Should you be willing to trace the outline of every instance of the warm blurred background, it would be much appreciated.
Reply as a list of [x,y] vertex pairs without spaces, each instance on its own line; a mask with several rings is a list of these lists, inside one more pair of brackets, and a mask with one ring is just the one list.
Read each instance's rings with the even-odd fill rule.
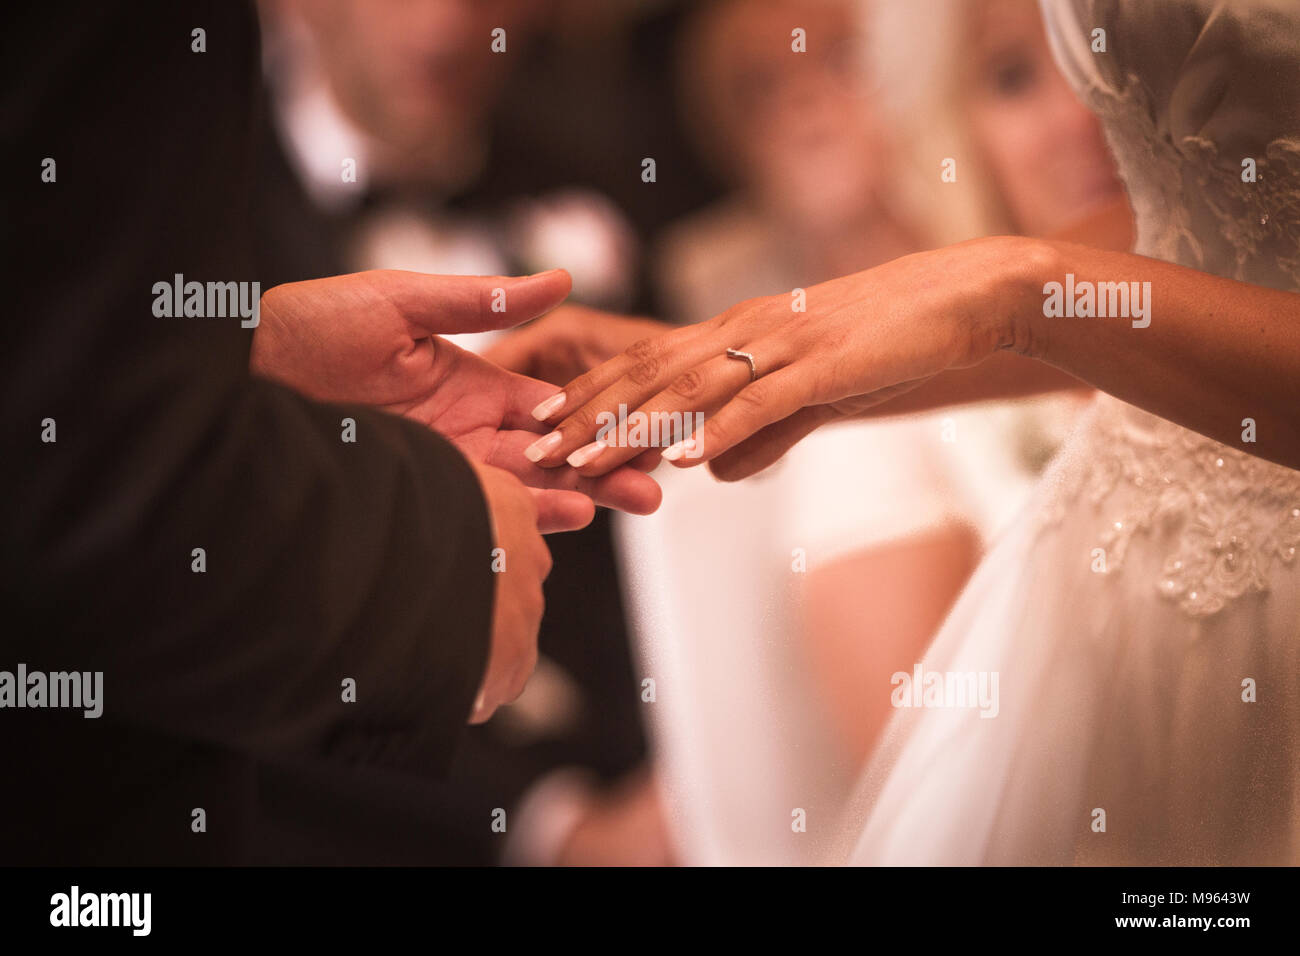
[[[517,368],[563,381],[655,327],[617,324],[604,310],[676,324],[700,321],[747,297],[787,292],[946,242],[1001,232],[1051,235],[1099,221],[1123,244],[1127,218],[1105,215],[1124,203],[1099,127],[1055,71],[1034,0],[263,0],[263,43],[268,86],[262,208],[265,284],[372,268],[510,275],[564,266],[574,276],[574,302],[593,308],[539,320],[541,359],[512,353]],[[449,863],[803,862],[811,853],[790,836],[790,806],[833,813],[888,717],[887,694],[863,694],[918,658],[978,559],[1067,429],[1080,399],[1068,397],[847,426],[814,436],[774,470],[744,485],[718,485],[701,470],[665,476],[666,509],[654,518],[614,522],[603,513],[587,531],[550,539],[555,561],[541,637],[543,663],[522,700],[470,734],[451,778],[433,789],[393,797],[410,845],[376,847],[376,859],[437,858]],[[499,332],[461,340],[503,362]],[[803,686],[776,712],[763,688]],[[493,809],[507,809],[508,832],[491,830]]]

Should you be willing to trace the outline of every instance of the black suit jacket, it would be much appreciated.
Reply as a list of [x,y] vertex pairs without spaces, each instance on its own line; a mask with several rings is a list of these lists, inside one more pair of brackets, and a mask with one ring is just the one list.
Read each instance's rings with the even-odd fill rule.
[[[0,355],[4,442],[1,669],[103,671],[105,713],[96,721],[68,711],[0,709],[1,786],[0,862],[75,863],[203,862],[265,859],[262,781],[268,772],[350,774],[361,767],[424,774],[447,766],[485,665],[492,599],[489,525],[474,472],[452,446],[411,423],[361,408],[319,405],[247,373],[250,331],[233,318],[155,318],[152,286],[179,273],[194,281],[260,281],[250,246],[258,54],[251,10],[231,0],[65,3],[55,0],[10,12],[3,39],[4,240],[6,341]],[[298,829],[340,863],[365,842],[363,823],[307,804],[293,816]],[[344,416],[357,422],[356,444],[340,441]],[[342,681],[356,681],[357,703],[342,702]],[[43,420],[54,419],[58,441],[41,441]],[[56,161],[56,181],[41,181],[46,157]],[[196,547],[206,552],[206,572],[191,570]],[[193,52],[193,30],[205,30],[206,52]],[[191,829],[197,808],[206,814],[206,833]]]

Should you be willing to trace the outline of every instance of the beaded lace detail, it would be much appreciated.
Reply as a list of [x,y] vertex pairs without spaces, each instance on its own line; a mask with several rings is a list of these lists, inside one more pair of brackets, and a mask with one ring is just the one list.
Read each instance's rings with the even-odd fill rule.
[[1061,469],[1061,481],[1040,517],[1043,526],[1057,523],[1071,510],[1085,504],[1099,516],[1096,546],[1104,549],[1106,574],[1122,571],[1129,548],[1142,536],[1172,541],[1154,588],[1194,618],[1213,614],[1244,593],[1268,591],[1271,575],[1295,566],[1300,544],[1300,472],[1267,462],[1111,399],[1103,398],[1082,444],[1072,449],[1072,466]]
[[[1226,156],[1204,136],[1186,136],[1176,143],[1157,127],[1143,84],[1131,73],[1122,94],[1095,85],[1085,92],[1094,110],[1107,119],[1107,134],[1131,196],[1138,225],[1138,253],[1242,281],[1288,290],[1300,289],[1300,134],[1275,138],[1257,155]],[[1254,181],[1243,181],[1243,161],[1254,162]]]
[[[1071,467],[1060,469],[1060,483],[1039,519],[1047,526],[1085,502],[1100,515],[1097,545],[1105,550],[1106,574],[1122,570],[1129,548],[1143,535],[1174,543],[1152,588],[1195,618],[1214,614],[1244,594],[1265,592],[1286,568],[1293,575],[1300,542],[1300,473],[1250,455],[1104,396]],[[1095,86],[1084,92],[1104,119],[1125,181],[1129,183],[1139,227],[1139,253],[1247,282],[1285,289],[1300,289],[1300,137],[1275,138],[1258,156],[1225,157],[1204,137],[1187,137],[1176,143],[1158,129],[1141,82],[1132,75],[1121,94]],[[1255,160],[1256,182],[1242,182],[1242,159]],[[1300,578],[1290,577],[1291,586],[1300,586]]]

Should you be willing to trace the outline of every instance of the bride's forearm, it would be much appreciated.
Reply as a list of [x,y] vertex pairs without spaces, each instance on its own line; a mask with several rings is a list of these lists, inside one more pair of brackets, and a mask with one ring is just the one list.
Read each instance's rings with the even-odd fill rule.
[[942,408],[985,401],[1010,400],[1061,392],[1092,393],[1092,387],[1059,368],[1009,351],[1001,351],[982,363],[968,368],[949,369],[914,389],[862,413],[859,418],[883,418],[899,415],[932,411]]
[[[1006,346],[1011,350],[1049,364],[1127,402],[1250,453],[1300,469],[1300,295],[1237,282],[1146,257],[1050,241],[1018,240],[1029,244],[1017,265]],[[1025,283],[1025,262],[1034,278]]]
[[[816,426],[882,405],[881,413],[901,410],[906,391],[933,390],[930,405],[952,400],[956,386],[990,381],[988,367],[1005,371],[1015,363],[994,356],[1019,353],[1162,417],[1250,453],[1300,469],[1300,295],[1240,283],[1145,257],[1048,240],[996,237],[911,255],[810,288],[807,314],[796,314],[784,294],[749,300],[704,323],[643,343],[566,385],[560,405],[540,409],[555,429],[529,451],[546,468],[566,462],[590,477],[633,459],[637,448],[616,448],[595,439],[601,413],[625,407],[662,415],[713,408],[702,429],[664,451],[664,458],[687,466],[709,462],[733,480],[761,470]],[[953,371],[975,366],[969,377]],[[747,370],[731,359],[746,358]]]

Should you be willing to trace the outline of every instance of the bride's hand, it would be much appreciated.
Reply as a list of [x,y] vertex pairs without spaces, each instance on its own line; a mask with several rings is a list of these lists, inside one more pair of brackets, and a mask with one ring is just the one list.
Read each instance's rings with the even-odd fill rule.
[[[999,349],[1027,347],[1013,317],[1031,295],[1042,295],[1034,243],[1000,236],[900,258],[875,268],[806,289],[806,311],[797,311],[797,292],[749,300],[708,321],[634,344],[620,355],[572,381],[562,392],[541,405],[533,414],[556,427],[528,450],[529,458],[546,467],[568,462],[587,476],[600,475],[646,451],[596,442],[601,411],[618,414],[620,406],[646,413],[704,413],[709,419],[691,440],[666,449],[663,456],[681,467],[709,461],[715,474],[727,480],[741,479],[771,464],[800,439],[823,423],[857,414],[909,390],[946,369],[973,366]],[[726,356],[728,347],[753,355],[759,377],[752,383],[748,362]]]

